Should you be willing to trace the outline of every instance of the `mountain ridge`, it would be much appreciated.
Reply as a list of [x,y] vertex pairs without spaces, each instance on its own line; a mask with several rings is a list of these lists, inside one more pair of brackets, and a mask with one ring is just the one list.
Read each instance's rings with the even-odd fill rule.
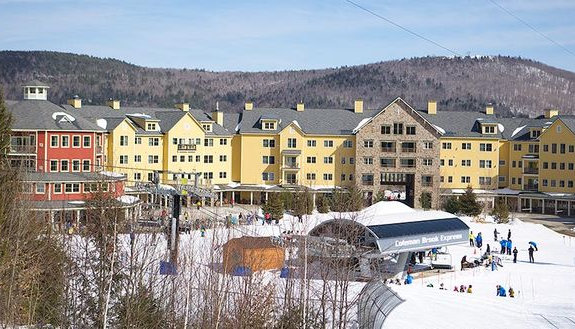
[[50,85],[49,99],[56,103],[63,103],[73,95],[79,95],[86,104],[104,104],[108,98],[120,98],[122,105],[172,107],[176,102],[187,101],[193,107],[212,111],[217,101],[222,111],[235,112],[242,110],[244,101],[249,100],[262,107],[293,107],[299,100],[312,107],[352,107],[354,99],[362,98],[368,108],[381,108],[397,97],[401,97],[418,109],[424,109],[428,99],[437,99],[439,110],[482,110],[487,103],[494,103],[497,113],[507,116],[536,116],[542,114],[545,108],[558,108],[562,114],[575,114],[575,73],[524,58],[503,56],[441,57],[421,57],[326,69],[251,72],[231,71],[219,72],[197,69],[147,68],[116,59],[47,51],[0,51],[0,81],[8,99],[21,99],[21,83],[37,78]]

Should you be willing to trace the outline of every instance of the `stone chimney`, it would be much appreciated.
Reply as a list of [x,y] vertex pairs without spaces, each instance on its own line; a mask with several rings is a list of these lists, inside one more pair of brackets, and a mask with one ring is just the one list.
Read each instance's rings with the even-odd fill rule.
[[493,104],[489,103],[488,103],[485,109],[485,113],[488,115],[493,115],[494,113],[494,108]]
[[249,111],[253,110],[254,104],[253,102],[249,101],[247,102],[245,102],[244,110]]
[[110,98],[107,102],[106,104],[110,107],[115,110],[119,110],[120,108],[120,102],[121,101]]
[[434,100],[429,100],[428,102],[427,109],[427,113],[431,115],[436,115],[437,113],[437,102]]
[[74,95],[72,98],[68,99],[67,103],[76,109],[80,109],[82,105],[82,101],[80,97],[78,95]]
[[305,106],[303,102],[304,101],[299,101],[301,102],[298,102],[296,106],[296,110],[299,112],[303,112],[305,108]]
[[356,99],[354,103],[354,113],[363,113],[363,100],[361,99]]
[[175,107],[179,109],[184,112],[189,112],[189,107],[190,109],[189,103],[182,102],[180,103],[175,104]]
[[559,115],[559,111],[556,109],[546,109],[545,112],[545,117],[546,119],[550,119],[551,118]]

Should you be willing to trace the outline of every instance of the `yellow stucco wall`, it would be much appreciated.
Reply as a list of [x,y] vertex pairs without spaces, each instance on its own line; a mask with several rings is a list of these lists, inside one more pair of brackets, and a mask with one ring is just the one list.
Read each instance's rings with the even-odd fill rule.
[[[569,168],[575,166],[575,152],[569,152],[572,145],[575,149],[575,133],[568,128],[559,118],[540,135],[540,161],[539,190],[545,192],[552,192],[575,193],[575,187],[568,187],[574,183],[575,179],[575,170]],[[561,144],[565,144],[565,153],[561,154]],[[557,151],[553,154],[553,144],[557,145]],[[548,145],[548,150],[545,151],[544,145]],[[544,169],[546,162],[548,167]],[[553,169],[553,163],[555,163],[555,169]],[[545,179],[548,183],[545,187]],[[563,165],[565,169],[561,169]]]

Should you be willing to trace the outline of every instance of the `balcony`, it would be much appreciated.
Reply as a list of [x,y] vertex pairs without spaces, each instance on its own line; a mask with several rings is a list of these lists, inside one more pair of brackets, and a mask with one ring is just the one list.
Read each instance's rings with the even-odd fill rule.
[[401,149],[402,153],[412,153],[416,152],[416,148],[413,144],[413,146],[410,145],[406,146],[402,145]]
[[96,153],[99,154],[103,154],[103,147],[101,146],[96,146]]
[[10,145],[10,149],[9,153],[12,154],[35,154],[36,152],[36,145]]
[[523,190],[526,191],[538,191],[538,184],[527,184],[523,185]]
[[538,168],[532,168],[527,167],[523,168],[523,174],[533,175],[537,175],[539,172]]
[[299,163],[295,162],[287,162],[282,165],[282,169],[287,170],[299,170],[300,168]]
[[196,144],[178,144],[177,146],[177,150],[183,152],[192,152],[196,151]]

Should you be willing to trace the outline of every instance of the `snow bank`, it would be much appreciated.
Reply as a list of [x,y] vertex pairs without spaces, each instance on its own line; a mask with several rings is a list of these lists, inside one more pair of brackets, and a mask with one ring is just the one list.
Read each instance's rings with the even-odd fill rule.
[[436,125],[432,124],[433,127],[438,130],[441,134],[445,134],[447,132],[444,129]]
[[232,183],[228,183],[227,186],[233,188],[239,187],[241,184],[234,182],[230,182]]
[[373,118],[369,117],[361,120],[358,124],[352,131],[354,134],[358,132],[366,123],[372,119]]
[[101,171],[100,174],[110,177],[119,178],[126,177],[121,173],[114,172],[108,171]]
[[130,114],[126,114],[129,116],[140,118],[147,119],[151,119],[151,116],[144,113],[134,113]]
[[133,204],[139,202],[140,200],[138,197],[129,195],[123,195],[116,198],[116,200],[126,204]]

